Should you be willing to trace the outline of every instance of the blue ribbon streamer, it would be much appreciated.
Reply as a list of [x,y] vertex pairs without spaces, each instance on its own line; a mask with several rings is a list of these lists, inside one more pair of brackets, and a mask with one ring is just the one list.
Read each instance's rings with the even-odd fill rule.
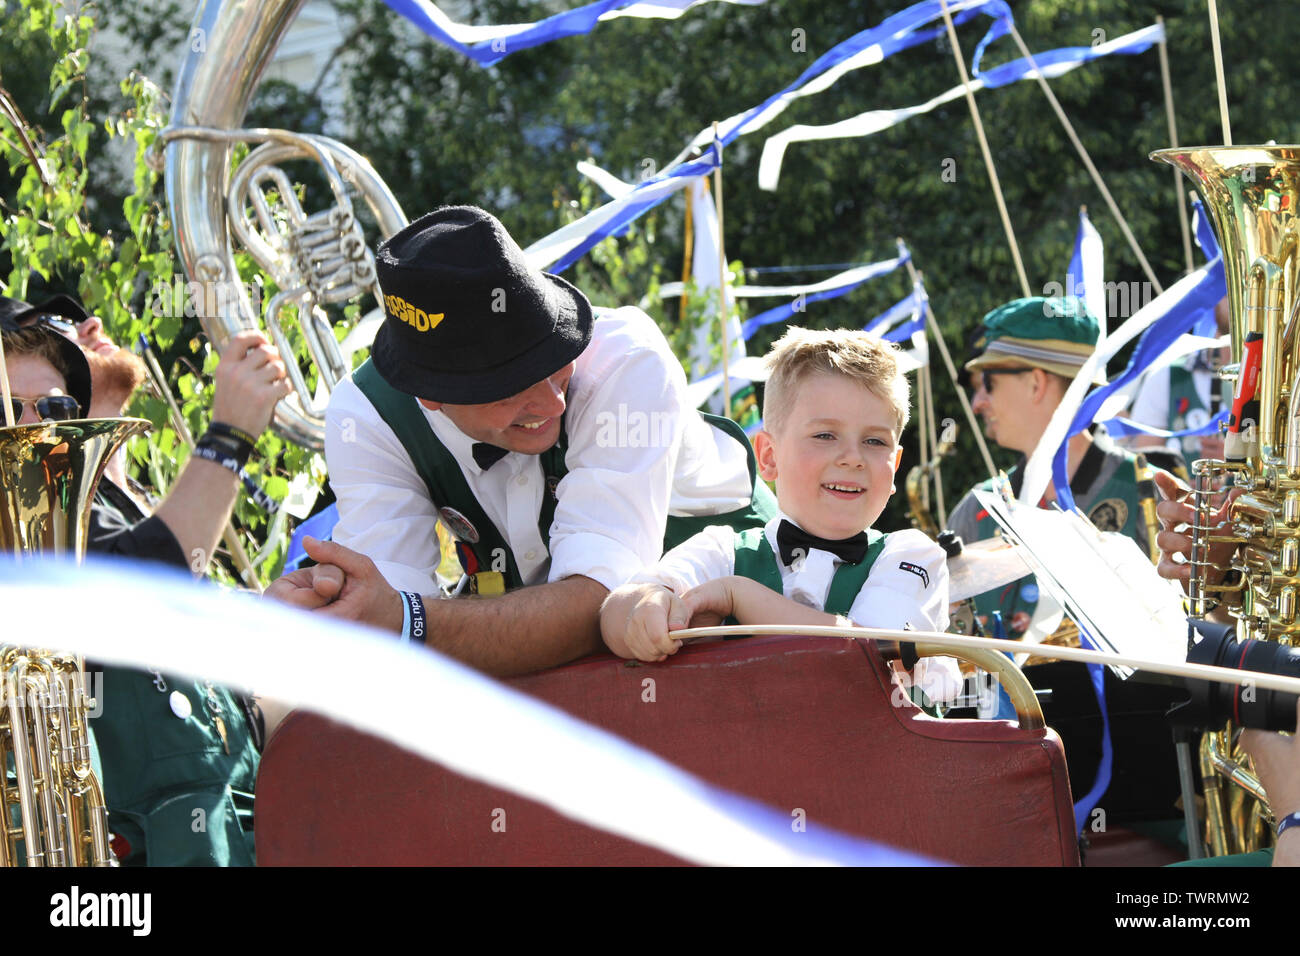
[[[887,18],[875,27],[862,31],[837,45],[817,59],[792,83],[745,113],[733,128],[723,131],[718,141],[724,146],[730,144],[782,97],[799,89],[826,71],[873,45],[879,45],[883,59],[899,51],[936,38],[942,30],[919,30],[921,26],[943,16],[939,0],[925,0]],[[699,159],[680,164],[641,184],[615,203],[623,204],[617,214],[599,226],[576,247],[556,260],[549,268],[552,273],[561,273],[604,239],[620,235],[640,216],[666,199],[667,193],[649,199],[641,198],[653,184],[667,178],[682,177],[691,178],[709,173],[720,164],[716,147],[713,152]],[[981,13],[998,19],[977,48],[976,66],[986,44],[1007,31],[997,32],[998,25],[1011,20],[1011,10],[1003,0],[988,0],[955,14],[954,21],[958,25]]]
[[742,337],[747,341],[761,327],[785,320],[810,303],[833,299],[844,295],[861,285],[876,278],[893,272],[910,260],[910,252],[906,251],[895,260],[884,260],[873,265],[879,267],[866,275],[843,286],[804,296],[798,297],[792,301],[765,311],[748,319],[742,326]]
[[1076,508],[1067,475],[1067,451],[1069,438],[1087,428],[1094,420],[1103,403],[1113,392],[1127,384],[1149,367],[1184,332],[1206,307],[1212,308],[1226,293],[1226,283],[1221,259],[1216,259],[1205,267],[1202,275],[1183,298],[1172,304],[1165,314],[1153,322],[1140,338],[1127,367],[1117,378],[1089,393],[1080,406],[1053,458],[1052,477],[1058,500],[1064,510]]
[[531,28],[512,35],[467,44],[456,39],[426,13],[421,5],[410,0],[384,0],[390,8],[405,17],[430,36],[484,67],[490,66],[502,60],[511,53],[541,45],[560,38],[588,33],[595,28],[604,13],[630,6],[640,0],[599,0],[586,6],[558,13],[532,24]]
[[[1159,41],[1160,33],[1154,31],[1144,37],[1138,38],[1120,47],[1099,52],[1097,47],[1061,47],[1032,54],[1034,62],[1046,76],[1052,66],[1070,63],[1086,63],[1099,58],[1111,55],[1132,55],[1144,52]],[[1023,79],[1035,70],[1028,60],[1022,57],[982,72],[978,69],[978,59],[972,73],[984,81],[985,87],[990,89],[1002,87]],[[991,34],[1001,26],[1000,20],[990,31]]]
[[[721,137],[724,145],[731,143],[760,115],[788,94],[796,91],[823,73],[867,48],[879,45],[882,60],[900,51],[938,38],[946,32],[946,26],[922,31],[922,26],[942,17],[943,12],[940,0],[925,0],[890,16],[876,26],[862,31],[836,45],[816,60],[792,83],[745,113],[739,123]],[[1008,32],[1013,15],[1005,0],[986,0],[986,2],[966,8],[952,16],[955,25],[959,25],[982,13],[996,20],[977,47],[972,67],[978,76],[980,58],[989,43]]]
[[1111,437],[1120,438],[1140,434],[1152,435],[1162,438],[1177,438],[1213,434],[1217,433],[1228,420],[1229,410],[1225,408],[1216,416],[1202,426],[1173,431],[1146,425],[1124,417],[1112,418],[1102,423]]

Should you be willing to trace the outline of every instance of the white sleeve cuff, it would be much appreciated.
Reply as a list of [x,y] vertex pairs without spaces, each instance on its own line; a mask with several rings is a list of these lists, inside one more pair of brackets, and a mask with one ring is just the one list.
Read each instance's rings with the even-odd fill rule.
[[643,561],[638,555],[617,541],[598,533],[580,532],[565,535],[553,551],[548,580],[552,582],[579,575],[593,579],[612,591],[627,582],[643,568]]

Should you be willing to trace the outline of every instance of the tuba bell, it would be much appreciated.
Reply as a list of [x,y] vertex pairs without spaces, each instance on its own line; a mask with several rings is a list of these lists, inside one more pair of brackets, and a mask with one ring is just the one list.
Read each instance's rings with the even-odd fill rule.
[[[160,133],[152,154],[155,166],[165,165],[165,186],[179,257],[192,286],[201,290],[196,303],[202,328],[219,350],[238,330],[266,328],[286,367],[294,391],[277,405],[272,426],[285,439],[315,450],[323,448],[325,407],[330,389],[351,371],[351,353],[369,346],[382,319],[374,262],[351,196],[358,191],[385,238],[408,223],[396,199],[366,159],[335,139],[275,129],[240,129],[250,100],[278,45],[306,0],[203,0],[190,35],[205,38],[188,51],[178,74],[170,125]],[[330,205],[312,213],[303,209],[283,164],[304,160],[318,165],[329,187]],[[274,283],[277,291],[264,308],[241,280],[233,254],[242,247]],[[374,295],[375,304],[340,343],[329,308],[341,312],[343,305],[364,294]],[[316,387],[294,357],[300,343],[315,364]],[[232,173],[229,169],[235,145],[254,146]]]
[[[3,699],[0,703],[0,772],[12,773],[13,785],[0,786],[0,820],[4,825],[4,838],[0,840],[0,866],[115,866],[108,842],[107,813],[102,788],[92,768],[88,718],[96,703],[88,695],[82,655],[5,643],[0,646],[0,672],[3,676]],[[144,430],[148,422],[125,419],[82,420],[0,428],[0,549],[21,561],[69,552],[79,560],[84,555],[93,496],[111,455],[128,437]],[[51,609],[51,633],[55,632],[56,609]]]
[[[1177,167],[1193,181],[1203,198],[1222,249],[1230,310],[1232,363],[1219,373],[1236,384],[1223,459],[1202,459],[1193,463],[1193,523],[1189,593],[1192,619],[1201,619],[1221,602],[1235,619],[1236,639],[1294,644],[1300,633],[1297,606],[1300,584],[1300,262],[1300,147],[1271,145],[1162,149],[1150,157]],[[1256,850],[1269,842],[1267,798],[1229,726],[1203,736],[1199,755],[1205,786],[1208,844],[1215,855]],[[1230,534],[1211,529],[1211,517],[1231,487],[1241,491],[1229,510]],[[1236,545],[1229,565],[1216,567],[1209,558],[1212,545]],[[1211,583],[1211,569],[1224,572],[1222,582]],[[1220,776],[1235,786],[1223,787]]]

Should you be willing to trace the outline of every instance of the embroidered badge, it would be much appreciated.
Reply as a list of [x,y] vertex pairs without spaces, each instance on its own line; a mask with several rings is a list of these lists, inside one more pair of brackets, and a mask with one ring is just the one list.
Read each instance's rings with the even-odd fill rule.
[[473,544],[479,542],[479,535],[474,525],[461,513],[450,507],[439,508],[439,516],[450,533],[458,540]]
[[1088,519],[1098,530],[1110,532],[1119,532],[1127,523],[1129,512],[1128,504],[1120,498],[1107,498],[1095,505],[1088,513]]
[[925,587],[929,587],[929,578],[928,573],[925,568],[909,562],[900,562],[899,568],[903,570],[916,575],[921,578]]
[[545,481],[547,489],[551,496],[558,502],[558,493],[557,491],[558,485],[561,479],[554,476],[546,476]]

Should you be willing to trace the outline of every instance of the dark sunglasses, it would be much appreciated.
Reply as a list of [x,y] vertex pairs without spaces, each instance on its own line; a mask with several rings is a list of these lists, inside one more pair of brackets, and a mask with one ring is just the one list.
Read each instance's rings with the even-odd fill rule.
[[27,405],[32,404],[41,420],[66,421],[80,417],[80,405],[73,396],[59,395],[28,399],[11,397],[11,404],[15,423],[21,418]]
[[76,338],[77,334],[77,321],[65,316],[48,313],[41,313],[22,319],[21,324],[24,328],[42,324],[49,326],[55,331],[67,337]]
[[993,389],[993,377],[997,375],[1022,374],[1032,371],[1032,369],[1026,368],[994,368],[981,370],[981,379],[983,387],[985,391],[991,393]]

